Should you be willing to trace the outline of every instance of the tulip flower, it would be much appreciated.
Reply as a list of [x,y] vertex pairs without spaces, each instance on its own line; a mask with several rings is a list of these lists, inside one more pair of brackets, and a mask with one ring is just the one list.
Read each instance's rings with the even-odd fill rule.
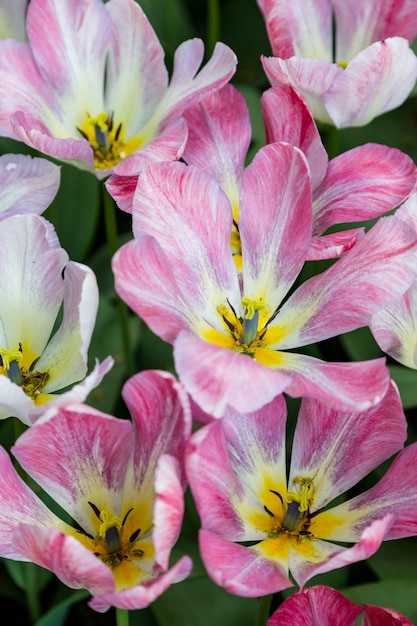
[[363,616],[359,626],[413,626],[411,621],[394,610],[365,604],[361,606],[352,602],[341,593],[332,588],[320,584],[297,592],[292,595],[278,608],[267,622],[267,626],[355,626],[357,617],[363,612]]
[[[285,141],[301,149],[307,158],[311,176],[313,196],[313,235],[306,260],[316,260],[338,256],[351,247],[363,233],[362,227],[324,235],[329,228],[336,225],[362,221],[376,218],[400,205],[411,193],[417,181],[417,169],[411,159],[400,150],[372,143],[355,148],[329,161],[314,120],[304,100],[288,85],[269,89],[262,95],[262,112],[266,128],[267,143]],[[184,115],[189,129],[187,143],[183,156],[185,162],[198,166],[214,176],[229,198],[232,209],[234,226],[231,241],[236,263],[241,264],[241,253],[238,232],[239,197],[245,159],[251,136],[249,116],[244,99],[233,86],[227,85],[220,90],[206,97],[198,103],[188,108]]]
[[93,596],[89,605],[100,613],[113,606],[125,609],[134,609],[146,607],[171,584],[185,578],[191,570],[191,560],[185,556],[169,570],[168,564],[171,548],[178,536],[182,521],[184,480],[183,455],[191,424],[186,395],[171,375],[160,372],[142,372],[129,380],[124,386],[123,395],[132,415],[132,421],[115,418],[83,405],[75,404],[54,407],[18,439],[12,450],[22,467],[74,520],[74,526],[69,525],[50,511],[17,475],[6,452],[0,447],[0,468],[2,479],[0,499],[0,554],[9,559],[31,561],[54,572],[59,579],[71,588],[86,588]]
[[135,0],[112,0],[105,4],[100,0],[75,0],[69,3],[58,0],[32,0],[28,8],[27,21],[28,43],[9,40],[0,42],[0,79],[2,86],[0,97],[0,134],[20,140],[43,153],[95,172],[100,179],[114,170],[120,175],[136,175],[147,159],[165,160],[179,158],[186,140],[186,126],[181,117],[184,107],[211,89],[222,87],[234,73],[237,58],[225,44],[218,43],[210,61],[198,72],[204,53],[202,41],[195,39],[186,41],[176,51],[170,85],[163,59],[163,50],[150,24]]
[[305,98],[315,118],[340,128],[365,125],[375,117],[401,105],[409,95],[417,79],[417,58],[409,46],[417,34],[417,6],[413,0],[395,0],[391,2],[351,0],[257,0],[264,17],[274,57],[262,58],[264,69],[272,85],[290,84]]
[[[397,389],[392,385],[380,404],[363,412],[345,412],[333,409],[312,399],[303,398],[295,431],[289,474],[287,478],[285,445],[286,409],[282,395],[252,414],[228,410],[223,419],[214,421],[203,427],[191,437],[187,457],[187,474],[201,520],[199,539],[200,551],[206,568],[211,578],[230,593],[255,597],[276,592],[293,585],[289,573],[300,587],[314,576],[368,558],[377,550],[382,540],[399,538],[417,534],[417,488],[414,481],[417,464],[417,443],[402,450],[384,476],[375,486],[358,496],[338,504],[332,502],[356,484],[378,465],[403,447],[406,436],[406,423]],[[339,542],[356,544],[350,548],[339,546]]]
[[237,269],[231,252],[232,210],[229,200],[215,179],[199,168],[178,163],[153,164],[140,175],[133,205],[133,226],[135,238],[116,253],[113,262],[117,291],[132,309],[164,340],[173,343],[176,369],[184,386],[202,410],[216,417],[222,416],[228,404],[241,411],[253,411],[284,391],[292,396],[312,395],[336,406],[362,410],[381,400],[387,389],[388,377],[384,362],[379,360],[356,363],[328,363],[294,350],[369,324],[373,314],[410,285],[415,276],[415,231],[394,216],[383,218],[352,248],[323,273],[308,280],[289,293],[304,264],[310,246],[313,219],[311,186],[307,163],[301,152],[291,145],[274,143],[263,148],[243,173],[239,204],[239,236],[242,253],[242,272]]
[[[98,305],[98,290],[95,276],[89,268],[81,264],[69,261],[67,254],[60,246],[53,228],[46,220],[35,214],[26,213],[14,215],[0,220],[0,254],[2,270],[0,276],[0,419],[15,416],[29,426],[45,409],[46,403],[59,403],[74,400],[83,401],[112,365],[112,359],[106,359],[86,378],[87,366],[87,352],[94,326]],[[82,379],[86,380],[63,394],[56,393]],[[55,328],[61,307],[63,307],[62,322]]]

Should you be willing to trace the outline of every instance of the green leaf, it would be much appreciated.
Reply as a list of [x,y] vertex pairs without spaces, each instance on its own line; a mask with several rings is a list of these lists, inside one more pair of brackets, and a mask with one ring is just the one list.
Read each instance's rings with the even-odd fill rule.
[[340,590],[345,595],[354,602],[360,604],[364,603],[394,609],[413,621],[417,616],[417,605],[416,601],[417,595],[417,582],[413,580],[398,579],[388,581],[366,584]]
[[[104,378],[101,384],[92,391],[87,403],[106,413],[113,413],[120,397],[120,390],[126,378],[126,370],[119,312],[116,300],[108,296],[101,296],[97,319],[89,351],[90,368],[97,357],[101,361],[109,355],[114,358],[115,363],[112,369]],[[137,348],[141,337],[141,322],[137,316],[129,313],[128,321],[130,348],[132,355]]]
[[344,334],[339,338],[349,358],[355,361],[367,360],[383,356],[383,354],[372,335],[370,330],[366,327]]
[[14,561],[12,560],[4,559],[4,563],[7,570],[14,583],[21,589],[25,590],[29,584],[36,584],[36,591],[40,591],[47,586],[47,584],[55,577],[50,571],[36,565],[36,564],[29,562]]
[[151,609],[156,618],[159,626],[211,626],[217,624],[232,626],[253,626],[256,622],[258,607],[258,601],[254,599],[242,598],[228,594],[225,590],[217,586],[208,577],[194,579],[190,578],[180,583],[172,586],[152,605]]
[[417,406],[417,371],[405,367],[400,365],[391,365],[390,363],[389,367],[392,378],[398,386],[404,409],[408,409]]
[[372,557],[368,559],[367,564],[381,580],[415,579],[416,573],[416,561],[415,556],[417,548],[417,538],[413,537],[404,539],[384,542],[378,550]]
[[83,261],[91,246],[96,232],[99,214],[99,182],[92,173],[82,171],[71,165],[63,164],[61,170],[61,185],[56,197],[44,215],[55,226],[61,245],[68,253],[71,259],[77,261]]
[[88,592],[83,590],[83,591],[74,592],[66,599],[53,607],[36,622],[35,626],[62,626],[64,623],[69,611],[73,605],[82,601],[86,600],[91,596]]

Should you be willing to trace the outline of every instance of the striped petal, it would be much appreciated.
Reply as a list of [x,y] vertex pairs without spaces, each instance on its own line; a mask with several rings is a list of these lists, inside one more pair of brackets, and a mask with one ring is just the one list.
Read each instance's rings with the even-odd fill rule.
[[[301,152],[288,144],[275,143],[262,148],[245,171],[243,176],[239,217],[239,229],[242,246],[244,295],[254,300],[261,300],[267,304],[272,314],[285,296],[301,270],[305,260],[312,233],[312,205],[310,177],[305,159]],[[276,172],[282,173],[277,177]]]
[[58,190],[60,182],[60,168],[54,164],[44,159],[35,158],[25,155],[5,154],[0,157],[0,213],[22,211],[29,211],[41,214],[54,198]]
[[[407,434],[407,423],[402,409],[401,400],[396,387],[391,383],[388,392],[380,403],[365,411],[359,412],[343,412],[332,408],[313,399],[303,398],[299,414],[293,444],[289,481],[291,485],[296,476],[314,477],[314,498],[311,512],[317,511],[356,484],[377,466],[403,447]],[[356,463],[351,463],[354,456]]]

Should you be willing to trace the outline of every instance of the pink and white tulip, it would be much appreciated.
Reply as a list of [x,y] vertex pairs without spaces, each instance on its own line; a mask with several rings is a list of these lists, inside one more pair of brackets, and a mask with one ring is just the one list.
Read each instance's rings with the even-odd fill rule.
[[7,215],[17,212],[31,212],[40,214],[47,208],[54,198],[60,185],[60,167],[44,159],[31,157],[26,155],[10,154],[0,155],[0,215]]
[[[343,0],[257,0],[263,14],[274,56],[261,59],[264,69],[272,85],[290,84],[305,98],[316,119],[334,125],[339,128],[365,125],[375,117],[402,104],[413,88],[417,78],[417,59],[409,45],[417,34],[417,6],[413,0],[379,1]],[[335,22],[335,37],[333,40],[333,18]]]
[[303,266],[310,247],[313,219],[311,186],[307,162],[300,150],[288,144],[276,143],[263,148],[243,173],[239,203],[239,236],[242,254],[242,270],[236,267],[230,244],[232,233],[232,210],[229,200],[216,180],[197,167],[176,163],[154,164],[141,173],[134,201],[133,224],[135,239],[120,249],[113,260],[117,291],[132,309],[164,340],[173,343],[176,369],[186,389],[201,408],[214,417],[222,417],[228,405],[242,411],[254,411],[284,391],[293,396],[314,396],[335,406],[363,410],[382,399],[388,384],[388,373],[383,360],[354,363],[329,363],[292,351],[368,324],[372,316],[387,303],[406,290],[415,277],[415,231],[396,217],[383,218],[350,250],[325,272],[306,281],[285,300]]
[[[53,228],[46,220],[35,214],[23,213],[0,219],[0,291],[2,295],[0,303],[0,419],[16,416],[23,422],[30,425],[45,409],[46,404],[67,402],[71,400],[83,401],[112,366],[112,358],[105,359],[86,379],[87,366],[87,353],[93,330],[98,306],[98,290],[95,276],[89,268],[81,264],[69,261],[67,254],[60,246]],[[86,380],[63,394],[56,393],[82,379]],[[62,320],[58,328],[54,330],[61,306],[63,310]]]
[[186,555],[170,569],[168,563],[171,549],[180,531],[183,513],[184,469],[184,453],[191,426],[187,396],[172,376],[166,373],[147,371],[132,377],[124,386],[123,396],[132,416],[132,421],[118,419],[83,405],[76,404],[54,407],[18,439],[12,451],[23,468],[74,520],[75,527],[70,526],[51,512],[19,478],[6,452],[0,448],[0,469],[2,480],[0,499],[0,555],[10,559],[31,561],[54,572],[59,579],[71,588],[86,588],[93,596],[89,605],[100,613],[112,606],[130,610],[146,607],[171,584],[185,579],[193,565]]
[[[410,157],[396,149],[372,143],[355,148],[329,161],[314,120],[304,100],[288,85],[268,89],[262,96],[262,112],[265,123],[267,143],[287,142],[301,149],[307,158],[311,176],[313,197],[313,236],[306,260],[316,260],[338,256],[351,247],[363,233],[362,227],[323,235],[328,228],[335,225],[362,221],[376,218],[400,205],[411,193],[417,181],[417,169]],[[249,115],[243,96],[231,85],[227,85],[220,90],[206,97],[196,104],[188,108],[184,115],[188,126],[188,139],[183,157],[188,164],[196,165],[215,177],[219,184],[230,200],[235,225],[231,243],[236,262],[240,262],[240,247],[237,233],[240,190],[246,155],[250,141],[251,133]]]
[[[200,551],[206,568],[211,578],[230,593],[255,597],[276,592],[291,586],[289,571],[300,587],[316,575],[368,558],[376,551],[383,540],[417,535],[417,489],[415,485],[415,472],[417,468],[417,444],[411,445],[400,453],[383,478],[371,489],[357,497],[332,507],[331,503],[404,445],[406,437],[406,423],[397,389],[392,383],[380,405],[362,412],[344,412],[333,409],[312,399],[303,398],[295,431],[290,469],[287,479],[285,442],[286,410],[284,398],[280,395],[260,410],[250,413],[228,410],[223,418],[204,426],[191,437],[186,462],[188,478],[201,520]],[[339,546],[338,541],[356,544],[350,548]]]
[[2,86],[0,97],[0,134],[20,140],[39,151],[96,173],[101,178],[113,171],[122,176],[136,175],[147,160],[169,160],[181,157],[187,133],[181,114],[186,106],[210,90],[222,87],[234,73],[236,62],[234,53],[224,44],[218,43],[210,61],[198,72],[204,53],[203,43],[197,39],[186,41],[176,51],[172,77],[169,85],[163,50],[150,24],[135,0],[112,0],[105,4],[100,0],[75,0],[69,3],[58,0],[31,0],[28,10],[27,21],[28,43],[11,40],[0,42],[0,79]]
[[357,617],[363,612],[361,626],[413,626],[410,620],[394,610],[371,605],[356,605],[337,590],[323,585],[319,585],[301,590],[293,594],[278,608],[267,622],[267,626],[355,626]]

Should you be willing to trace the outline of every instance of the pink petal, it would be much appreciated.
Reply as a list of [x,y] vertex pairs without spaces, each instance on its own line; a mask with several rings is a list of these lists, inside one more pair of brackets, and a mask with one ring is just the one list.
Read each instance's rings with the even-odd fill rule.
[[188,127],[188,140],[183,157],[188,164],[196,165],[212,175],[218,182],[227,194],[233,205],[232,198],[238,202],[241,181],[245,160],[251,137],[251,128],[248,110],[243,96],[232,85],[227,84],[222,89],[211,94],[192,107],[188,107],[184,114]]
[[164,62],[164,51],[152,27],[144,13],[136,2],[121,0],[112,0],[105,8],[111,21],[112,35],[108,59],[106,67],[107,75],[107,88],[106,109],[117,113],[116,123],[122,122],[127,137],[131,137],[140,131],[152,116],[166,90],[168,83],[168,75]]
[[257,597],[277,592],[292,586],[291,582],[279,566],[272,561],[263,557],[255,550],[229,541],[207,530],[200,530],[199,537],[200,552],[205,566],[210,577],[216,584],[224,588],[230,593],[246,597]]
[[139,492],[142,484],[150,478],[153,484],[157,464],[160,456],[168,454],[177,459],[181,482],[185,488],[183,464],[186,444],[191,431],[191,418],[187,395],[181,386],[170,373],[159,371],[146,371],[138,374],[129,379],[125,384],[122,391],[123,398],[128,407],[132,417],[135,435],[133,460],[134,470],[133,474],[134,488]]
[[380,219],[374,227],[350,250],[327,270],[303,283],[286,302],[270,327],[279,326],[283,338],[273,347],[283,349],[310,344],[369,324],[372,317],[377,311],[402,294],[410,285],[414,278],[413,256],[415,245],[415,234],[406,224],[394,216]]
[[354,626],[356,617],[362,612],[362,607],[355,604],[349,600],[339,592],[332,588],[322,585],[318,585],[295,592],[284,601],[267,622],[267,626]]
[[341,128],[349,126],[361,126],[370,122],[374,117],[399,106],[404,102],[414,85],[417,77],[417,58],[409,47],[407,40],[395,37],[374,43],[360,53],[354,58],[337,78],[324,96],[324,103],[336,127]]
[[417,170],[412,160],[401,151],[385,146],[370,143],[353,149],[337,157],[330,162],[325,179],[314,195],[314,233],[319,234],[336,224],[372,219],[381,215],[401,204],[412,191],[417,179]]
[[174,65],[171,80],[165,96],[160,105],[160,114],[164,116],[166,121],[182,114],[186,107],[195,103],[201,98],[213,91],[219,89],[227,83],[235,72],[237,60],[235,55],[231,49],[223,43],[217,42],[212,55],[208,62],[198,71],[203,58],[204,50],[203,42],[196,38],[183,42],[177,49],[174,56]]
[[356,243],[365,233],[364,228],[357,228],[342,231],[326,235],[312,237],[307,255],[306,260],[310,261],[319,260],[325,260],[338,257],[352,248]]
[[127,157],[118,163],[112,171],[112,174],[106,184],[106,188],[115,200],[119,208],[131,214],[132,212],[133,199],[137,184],[138,176],[146,166],[153,162],[178,160],[182,155],[187,139],[187,127],[184,119],[178,118],[169,123],[154,140],[144,146],[138,151]]
[[329,363],[301,354],[286,353],[283,372],[287,375],[292,377],[292,381],[284,390],[293,397],[313,397],[339,410],[346,411],[364,411],[381,401],[388,389],[389,377],[389,372],[385,365],[385,359],[377,359],[368,361],[347,363]]
[[417,6],[413,0],[401,0],[393,2],[381,2],[377,0],[372,0],[364,3],[360,0],[353,0],[348,4],[343,0],[333,0],[336,22],[336,54],[337,60],[349,61],[356,54],[374,42],[391,37],[400,36],[408,39],[410,45],[417,34]]
[[332,52],[332,5],[330,0],[290,0],[264,0],[260,3],[266,22],[268,35],[275,57],[287,58],[296,55],[330,60]]
[[27,112],[29,123],[32,127],[35,120],[37,128],[42,128],[44,133],[56,115],[58,107],[37,68],[30,45],[25,42],[20,42],[9,40],[0,41],[0,76],[2,87],[0,95],[0,128],[2,136],[17,138],[10,124],[10,117],[17,111]]
[[180,582],[186,578],[190,573],[192,568],[192,562],[189,557],[185,556],[164,574],[158,577],[145,585],[139,585],[122,591],[116,592],[99,593],[89,601],[89,606],[93,609],[99,612],[106,612],[111,605],[126,610],[134,610],[144,608],[150,604],[156,599],[172,584]]
[[50,371],[50,376],[43,390],[44,393],[51,393],[61,389],[81,380],[86,375],[88,350],[94,328],[98,306],[98,289],[95,276],[91,269],[84,265],[70,261],[65,267],[64,280],[63,318],[59,328],[49,342],[38,363],[40,371]]
[[387,533],[386,539],[393,539],[414,536],[417,532],[417,491],[415,485],[415,476],[417,465],[417,444],[411,444],[401,451],[381,480],[371,489],[341,505],[332,509],[332,513],[353,520],[339,529],[337,537],[333,532],[331,540],[350,541],[367,525],[376,519],[389,514],[393,514],[393,521]]
[[393,609],[390,609],[364,604],[364,616],[361,623],[361,626],[413,626],[413,624],[410,620]]
[[62,278],[62,272],[68,260],[66,252],[60,247],[54,230],[51,224],[38,215],[28,213],[14,215],[0,221],[0,262],[2,269],[0,277],[0,289],[2,296],[0,303],[0,315],[2,323],[2,331],[5,335],[7,349],[17,349],[20,343],[35,355],[40,356],[44,350],[52,331],[64,294],[64,282]]
[[300,58],[295,56],[286,60],[270,57],[262,57],[261,59],[264,70],[272,86],[281,85],[290,85],[304,97],[315,119],[332,124],[334,123],[323,101],[323,97],[331,88],[345,70],[329,61],[313,58]]
[[84,530],[95,533],[91,520],[91,509],[87,501],[95,502],[96,495],[108,492],[109,508],[118,513],[124,488],[127,460],[133,453],[132,427],[131,422],[114,418],[82,405],[70,405],[66,407],[56,407],[20,437],[12,450],[21,465],[45,490],[51,497],[79,523]]
[[417,280],[411,286],[403,295],[373,316],[370,326],[372,333],[381,349],[395,359],[407,367],[417,370]]
[[[14,133],[14,136],[28,145],[42,153],[63,161],[71,161],[78,166],[83,169],[94,171],[94,164],[93,151],[87,140],[68,138],[62,139],[51,136],[47,130],[34,125],[32,118],[25,113],[19,111],[12,116],[10,120]],[[104,170],[99,172],[100,176],[104,176],[107,172]]]
[[63,533],[55,528],[43,528],[21,523],[13,538],[20,550],[26,555],[27,559],[51,571],[65,584],[71,588],[85,588],[93,594],[98,593],[109,592],[115,587],[111,569],[86,548],[76,539]]
[[4,154],[0,158],[0,212],[30,211],[41,214],[54,198],[58,190],[60,182],[60,168],[47,160],[38,158],[33,158],[27,155]]
[[278,142],[287,142],[301,149],[307,159],[310,169],[313,192],[324,179],[328,163],[328,157],[311,113],[303,99],[288,85],[281,85],[267,90],[262,97],[262,112],[266,128],[267,143]]
[[184,491],[181,482],[181,470],[179,462],[175,457],[168,455],[162,455],[159,459],[155,480],[155,488],[156,498],[154,508],[154,517],[153,540],[155,548],[155,558],[162,571],[166,571],[168,569],[171,550],[177,540],[181,530],[184,511]]
[[301,270],[305,260],[312,233],[312,206],[310,178],[305,158],[299,150],[288,144],[276,143],[263,147],[244,172],[242,184],[239,217],[239,229],[242,247],[242,254],[244,270],[244,296],[254,299],[264,299],[270,308],[272,314],[285,296]]
[[259,364],[250,357],[226,348],[221,348],[203,340],[186,331],[181,331],[174,345],[175,366],[181,381],[188,392],[204,411],[215,417],[222,417],[229,406],[243,413],[254,411],[270,401],[276,396],[284,391],[290,383],[290,376]]
[[[337,496],[351,488],[381,463],[403,447],[407,434],[407,423],[402,409],[401,400],[396,387],[391,383],[388,392],[380,403],[366,411],[345,413],[320,403],[316,399],[303,398],[299,413],[293,444],[289,482],[292,486],[295,476],[307,476],[314,477],[314,503],[312,511],[317,511]],[[351,463],[354,456],[355,462]]]
[[202,527],[233,541],[242,541],[246,539],[242,522],[235,510],[233,504],[233,498],[243,492],[241,483],[232,466],[225,433],[220,422],[215,422],[197,431],[191,438],[187,449],[186,462],[187,474],[193,496],[201,521]]
[[223,328],[216,306],[225,303],[227,298],[237,309],[240,304],[240,293],[237,274],[230,248],[230,237],[232,225],[232,212],[228,199],[215,180],[198,168],[180,163],[158,163],[147,168],[140,176],[133,204],[133,229],[135,236],[150,235],[156,238],[164,251],[179,290],[186,297],[187,305],[209,324]]
[[182,329],[197,323],[195,314],[182,299],[182,295],[174,277],[168,261],[157,241],[151,237],[143,237],[127,243],[121,247],[113,258],[112,267],[115,278],[115,287],[118,294],[129,306],[136,313],[143,318],[153,331],[166,341],[173,342]]
[[14,533],[18,531],[20,524],[32,524],[41,527],[46,527],[48,532],[61,521],[51,513],[44,504],[23,481],[17,473],[11,462],[9,456],[4,449],[0,447],[0,476],[2,487],[0,491],[0,553],[2,557],[18,560],[28,560],[25,550],[21,549],[12,538]]
[[[388,539],[388,534],[394,518],[392,514],[387,514],[384,518],[377,519],[362,532],[359,542],[351,548],[340,548],[338,552],[332,556],[325,562],[320,564],[307,562],[299,564],[299,571],[296,573],[291,566],[291,570],[299,585],[303,585],[314,576],[367,559],[375,553],[381,545],[382,541]],[[332,512],[337,510],[332,508]]]
[[92,116],[103,110],[103,77],[105,72],[106,54],[111,36],[111,23],[104,5],[94,0],[87,3],[82,0],[74,0],[71,5],[53,0],[33,0],[29,6],[27,20],[28,35],[37,65],[47,85],[55,93],[67,115],[70,126],[75,130],[80,123],[80,115],[89,112]]

